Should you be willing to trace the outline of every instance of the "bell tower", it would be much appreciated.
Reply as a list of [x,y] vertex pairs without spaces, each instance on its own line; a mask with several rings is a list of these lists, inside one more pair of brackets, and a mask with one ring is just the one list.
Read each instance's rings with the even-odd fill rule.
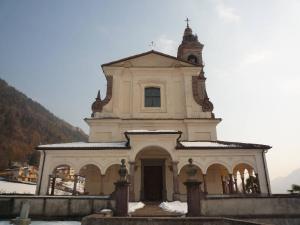
[[203,65],[202,56],[202,52],[204,45],[199,42],[196,34],[193,34],[192,30],[189,26],[189,20],[188,17],[185,21],[187,22],[187,26],[185,29],[183,37],[182,42],[178,47],[177,58],[180,59],[196,64]]

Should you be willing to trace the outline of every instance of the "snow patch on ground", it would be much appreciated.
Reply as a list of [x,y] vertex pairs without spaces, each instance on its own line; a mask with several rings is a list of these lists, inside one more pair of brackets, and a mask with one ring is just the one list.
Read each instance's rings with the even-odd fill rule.
[[[29,194],[35,194],[36,186],[36,185],[27,184],[21,183],[10,182],[4,181],[0,181],[0,193],[12,193]],[[0,225],[2,225],[1,223]]]
[[138,209],[142,208],[146,205],[144,203],[140,202],[129,202],[128,209],[128,213],[132,213]]
[[[31,225],[81,225],[81,222],[77,221],[33,221],[32,220]],[[10,225],[10,222],[8,221],[0,221],[0,225]]]
[[185,214],[187,213],[187,203],[185,202],[176,201],[172,202],[163,202],[158,206],[161,208],[166,211],[171,212]]

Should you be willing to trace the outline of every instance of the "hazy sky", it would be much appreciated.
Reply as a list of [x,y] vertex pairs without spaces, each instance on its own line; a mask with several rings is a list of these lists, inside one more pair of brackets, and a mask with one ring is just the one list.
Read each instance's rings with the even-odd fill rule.
[[155,40],[157,50],[168,54],[175,55],[185,27],[184,21],[187,15],[191,20],[190,25],[204,45],[204,59],[208,94],[215,107],[214,111],[217,117],[224,118],[218,129],[218,139],[223,140],[260,143],[274,146],[267,154],[269,169],[271,178],[286,175],[300,166],[300,124],[299,120],[300,110],[300,69],[299,65],[300,43],[300,1],[294,0],[250,0],[238,1],[206,0],[184,1],[180,0],[152,1],[81,1],[72,0],[26,1],[0,0],[0,77],[46,107],[59,117],[88,132],[88,127],[82,119],[91,115],[90,107],[99,88],[103,96],[105,92],[105,81],[100,65],[107,62],[150,50],[149,43]]

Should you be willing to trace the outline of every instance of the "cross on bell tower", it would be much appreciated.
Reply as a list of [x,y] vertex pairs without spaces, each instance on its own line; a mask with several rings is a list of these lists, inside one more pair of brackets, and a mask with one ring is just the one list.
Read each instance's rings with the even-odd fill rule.
[[189,27],[189,23],[190,19],[189,21],[188,16],[185,21],[186,21],[187,25],[187,27]]

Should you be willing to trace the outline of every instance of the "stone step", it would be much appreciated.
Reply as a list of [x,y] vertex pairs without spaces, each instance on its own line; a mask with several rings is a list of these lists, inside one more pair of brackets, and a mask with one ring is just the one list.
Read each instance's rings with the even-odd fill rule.
[[83,218],[81,222],[82,225],[188,225],[245,225],[267,225],[267,224],[256,222],[251,222],[243,220],[232,219],[219,217],[193,217],[195,218],[187,217],[176,217],[178,218],[171,217],[108,217],[106,218],[95,214]]

